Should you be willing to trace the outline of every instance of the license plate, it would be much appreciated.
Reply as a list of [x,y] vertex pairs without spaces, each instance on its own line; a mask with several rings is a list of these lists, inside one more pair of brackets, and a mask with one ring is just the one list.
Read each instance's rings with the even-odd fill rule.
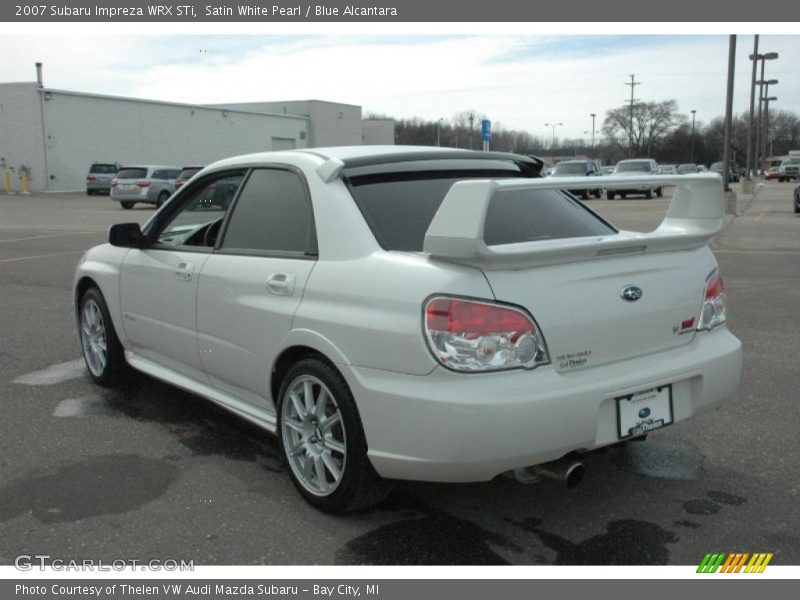
[[673,423],[672,386],[668,384],[616,398],[617,410],[618,438],[622,440],[638,436]]

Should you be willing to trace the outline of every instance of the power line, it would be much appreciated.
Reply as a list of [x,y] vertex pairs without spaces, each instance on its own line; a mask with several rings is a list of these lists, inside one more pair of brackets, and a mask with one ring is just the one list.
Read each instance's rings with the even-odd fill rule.
[[635,86],[641,85],[641,82],[635,82],[635,74],[630,74],[631,82],[624,85],[631,87],[630,101],[629,99],[630,107],[629,139],[629,158],[633,158],[633,112],[635,101],[634,94]]

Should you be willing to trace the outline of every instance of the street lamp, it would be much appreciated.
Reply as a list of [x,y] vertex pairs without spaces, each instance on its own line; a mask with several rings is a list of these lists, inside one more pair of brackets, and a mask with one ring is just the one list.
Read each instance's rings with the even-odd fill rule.
[[[759,85],[759,97],[758,114],[756,130],[756,147],[755,151],[756,157],[753,164],[761,166],[763,176],[763,155],[761,151],[762,144],[761,137],[762,111],[762,104],[763,88],[759,82],[753,82]],[[756,61],[761,61],[760,80],[764,80],[765,60],[774,60],[779,58],[778,53],[774,52],[761,54],[757,53],[750,55],[750,59]]]
[[690,162],[694,164],[694,154],[695,132],[695,126],[696,110],[692,108],[691,112],[692,116],[692,122],[691,139],[690,143],[691,147],[691,158]]
[[769,85],[776,85],[780,82],[776,79],[764,80],[763,78],[756,82],[762,91],[759,97],[759,106],[764,106],[763,110],[760,109],[760,120],[759,124],[762,131],[759,148],[761,159],[761,166],[762,174],[764,174],[767,155],[767,146],[766,139],[768,124],[768,104],[764,104],[769,96]]
[[555,142],[555,128],[558,126],[563,126],[563,123],[559,122],[557,123],[545,123],[546,128],[547,127],[551,127],[552,131],[551,152],[553,151]]
[[[766,164],[767,152],[767,141],[769,137],[769,103],[772,102],[777,101],[778,98],[774,96],[771,97],[767,97],[763,98],[764,103],[764,126],[763,149],[763,157]],[[770,142],[770,156],[772,153],[772,147]]]
[[594,155],[595,133],[596,129],[595,128],[595,123],[596,113],[591,113],[590,115],[592,118],[591,146],[591,150],[592,156]]
[[436,145],[438,148],[441,144],[441,124],[443,120],[443,118],[439,118],[437,121],[437,141]]

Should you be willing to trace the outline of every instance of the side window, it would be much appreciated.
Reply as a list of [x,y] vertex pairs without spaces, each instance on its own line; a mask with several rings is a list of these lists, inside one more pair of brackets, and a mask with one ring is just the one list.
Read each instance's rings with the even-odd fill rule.
[[293,172],[277,169],[257,169],[251,173],[230,216],[221,247],[227,250],[243,250],[277,252],[306,253],[314,252],[312,241],[312,216],[308,198],[300,177]]
[[244,170],[206,178],[182,195],[183,200],[178,210],[160,230],[156,237],[157,243],[172,246],[188,246],[213,247],[215,243],[224,217],[244,177]]
[[164,171],[162,170],[156,170],[152,173],[151,178],[154,179],[164,179]]

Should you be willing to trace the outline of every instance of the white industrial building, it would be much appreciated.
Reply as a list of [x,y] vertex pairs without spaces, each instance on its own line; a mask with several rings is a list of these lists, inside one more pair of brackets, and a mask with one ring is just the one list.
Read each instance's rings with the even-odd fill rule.
[[115,162],[123,164],[203,165],[229,156],[251,152],[310,147],[363,144],[361,107],[318,100],[207,105],[185,104],[74,92],[47,88],[42,85],[39,71],[39,81],[27,83],[0,83],[0,169],[10,170],[16,185],[20,171],[27,170],[32,192],[83,190],[89,166],[94,162]]

